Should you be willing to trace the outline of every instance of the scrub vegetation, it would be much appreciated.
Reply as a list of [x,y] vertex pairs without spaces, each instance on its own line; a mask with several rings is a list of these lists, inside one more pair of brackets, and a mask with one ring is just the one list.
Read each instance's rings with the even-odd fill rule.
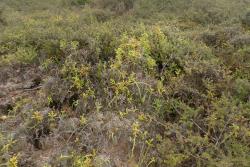
[[244,0],[48,0],[0,0],[0,7],[0,166],[13,167],[174,167],[249,167],[250,161],[250,0]]

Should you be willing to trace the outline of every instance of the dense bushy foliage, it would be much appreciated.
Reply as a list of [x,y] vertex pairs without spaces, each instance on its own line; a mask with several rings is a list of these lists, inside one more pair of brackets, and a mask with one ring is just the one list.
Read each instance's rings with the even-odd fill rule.
[[[247,167],[250,163],[250,44],[248,1],[244,0],[104,0],[18,0],[1,0],[0,5],[0,70],[4,72],[8,69],[27,69],[34,68],[41,72],[43,86],[41,90],[29,97],[25,96],[16,100],[14,105],[4,111],[0,111],[0,122],[2,126],[0,135],[0,165],[16,166],[73,166],[77,167],[106,166],[168,166],[172,167],[201,166],[238,166]],[[48,154],[47,159],[38,154]],[[29,147],[33,148],[31,156]]]

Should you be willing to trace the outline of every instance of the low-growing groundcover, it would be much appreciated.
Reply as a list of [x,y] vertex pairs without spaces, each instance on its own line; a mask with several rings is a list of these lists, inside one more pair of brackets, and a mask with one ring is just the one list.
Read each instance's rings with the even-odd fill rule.
[[0,166],[15,167],[60,167],[163,167],[250,167],[250,28],[249,11],[250,1],[245,0],[94,0],[1,0],[0,6]]

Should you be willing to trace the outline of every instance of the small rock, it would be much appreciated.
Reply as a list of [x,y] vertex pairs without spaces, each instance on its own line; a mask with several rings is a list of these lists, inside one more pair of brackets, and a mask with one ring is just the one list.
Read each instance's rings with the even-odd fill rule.
[[8,117],[4,115],[5,116],[1,116],[0,118],[0,122],[3,121],[5,121]]

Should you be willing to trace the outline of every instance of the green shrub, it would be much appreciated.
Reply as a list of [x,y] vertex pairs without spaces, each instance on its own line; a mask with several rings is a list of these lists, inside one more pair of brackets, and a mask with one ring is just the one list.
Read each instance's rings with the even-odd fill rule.
[[245,102],[243,101],[248,101],[250,97],[249,95],[250,93],[250,84],[248,80],[244,79],[238,79],[235,81],[234,88],[235,94],[238,99],[239,97],[239,100]]
[[247,12],[245,16],[243,17],[242,22],[243,25],[249,28],[250,26],[250,12]]
[[128,11],[133,8],[134,2],[134,0],[95,0],[91,2],[92,4],[93,5],[98,7],[101,8],[105,9],[110,10],[118,14],[122,14]]
[[65,6],[69,5],[67,6],[72,6],[70,5],[75,6],[82,6],[89,2],[91,0],[61,0],[63,5]]
[[14,64],[12,65],[20,63],[21,64],[29,64],[33,62],[34,62],[34,61],[37,57],[37,53],[35,49],[33,48],[27,48],[29,47],[25,48],[21,47],[22,48],[17,48],[17,50],[16,52],[12,54],[8,54],[3,56],[2,57],[0,60],[1,65],[7,65]]
[[[49,159],[42,159],[43,163],[54,166],[92,166],[98,161],[111,161],[107,164],[122,166],[174,166],[178,167],[191,166],[249,166],[249,130],[250,106],[249,102],[250,84],[249,32],[241,25],[240,21],[246,13],[249,2],[242,0],[237,1],[231,0],[134,0],[47,0],[43,1],[29,0],[1,0],[4,8],[0,14],[0,39],[0,53],[1,77],[16,75],[15,68],[21,67],[25,70],[39,70],[45,78],[42,89],[36,93],[37,89],[24,91],[23,96],[31,96],[30,100],[23,100],[22,103],[17,102],[8,116],[0,113],[1,126],[9,128],[5,132],[19,138],[24,138],[27,145],[52,154]],[[21,155],[18,162],[22,166],[36,166],[31,162],[27,162],[25,157],[32,149],[9,151],[13,143],[0,135],[0,154],[12,155],[4,160],[0,159],[1,165],[9,160],[15,162],[19,151]],[[40,157],[35,156],[28,159],[42,163]],[[19,125],[23,130],[16,132]],[[10,95],[16,97],[11,89]],[[47,143],[47,148],[41,145]],[[16,80],[7,78],[11,82]]]

